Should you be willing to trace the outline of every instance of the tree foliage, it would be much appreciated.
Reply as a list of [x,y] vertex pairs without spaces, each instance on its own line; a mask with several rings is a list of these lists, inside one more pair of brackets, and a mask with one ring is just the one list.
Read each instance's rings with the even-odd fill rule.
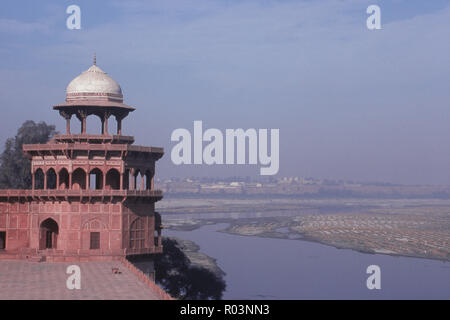
[[4,150],[0,157],[0,188],[27,189],[31,188],[32,180],[30,168],[31,164],[29,159],[25,157],[22,148],[22,144],[31,144],[46,143],[57,133],[54,125],[49,125],[44,122],[35,123],[34,121],[28,120],[19,128],[15,137],[6,139]]
[[169,294],[178,299],[195,300],[221,299],[226,286],[225,282],[222,277],[218,276],[211,271],[205,268],[191,265],[190,261],[178,246],[175,240],[168,238],[163,238],[163,243],[164,253],[156,259],[155,264],[156,276],[156,280]]

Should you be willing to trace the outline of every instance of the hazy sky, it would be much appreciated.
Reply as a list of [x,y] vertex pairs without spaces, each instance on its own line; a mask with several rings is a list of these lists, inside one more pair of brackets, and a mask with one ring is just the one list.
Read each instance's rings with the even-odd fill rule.
[[[177,128],[188,128],[192,133],[194,120],[202,120],[204,128],[280,128],[280,175],[418,184],[450,184],[450,0],[389,0],[385,1],[341,0],[269,1],[265,0],[108,1],[8,1],[0,3],[0,103],[3,113],[0,122],[1,144],[27,119],[55,124],[61,132],[66,124],[50,106],[64,101],[66,84],[92,64],[92,54],[97,52],[97,64],[120,83],[126,103],[137,108],[124,122],[124,134],[134,135],[138,144],[164,147],[167,153],[158,163],[158,176],[259,176],[259,166],[177,166],[170,164],[171,132]],[[382,30],[369,31],[366,27],[366,9],[371,3],[381,6]],[[65,9],[73,3],[81,7],[81,30],[67,30]],[[88,122],[88,127],[99,127],[99,120],[94,118]]]

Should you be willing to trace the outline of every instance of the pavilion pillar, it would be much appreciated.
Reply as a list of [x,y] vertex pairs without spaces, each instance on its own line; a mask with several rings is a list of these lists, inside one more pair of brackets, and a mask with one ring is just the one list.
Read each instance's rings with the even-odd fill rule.
[[70,122],[72,114],[69,113],[64,111],[61,111],[59,112],[61,116],[65,119],[66,119],[66,134],[68,135],[72,134],[70,132]]
[[59,190],[59,175],[60,174],[56,173],[56,190]]
[[35,172],[32,172],[32,190],[36,189],[35,188]]
[[81,133],[84,134],[86,133],[86,117],[82,117],[81,124]]
[[121,173],[120,176],[120,184],[119,189],[122,190],[123,188],[123,173]]
[[130,171],[131,179],[131,183],[130,190],[135,190],[135,186],[136,180],[135,181],[134,171],[135,171],[133,167]]
[[68,184],[67,189],[72,189],[72,172],[69,172],[69,186]]
[[145,180],[143,175],[141,174],[140,188],[141,192],[143,190],[145,190],[145,185],[144,181],[145,183],[144,179]]
[[101,130],[101,134],[104,135],[105,133],[105,123],[104,125],[105,121],[103,117],[101,120],[101,126],[102,126]]
[[85,185],[85,189],[88,190],[90,186],[90,178],[89,171],[86,172],[86,177],[85,181],[86,179]]
[[44,174],[44,190],[47,190],[47,170]]
[[108,119],[105,115],[104,126],[104,134],[107,135],[108,135]]
[[102,134],[107,135],[108,135],[108,120],[111,115],[111,113],[107,111],[103,113],[102,128]]
[[81,134],[85,134],[86,132],[86,119],[88,115],[88,114],[86,110],[77,110],[76,117],[80,120],[81,124]]
[[117,126],[117,135],[122,135],[122,120],[126,117],[128,113],[122,113],[118,114],[114,114],[115,118],[116,118]]
[[122,129],[122,119],[118,119],[117,122],[117,135],[121,135]]

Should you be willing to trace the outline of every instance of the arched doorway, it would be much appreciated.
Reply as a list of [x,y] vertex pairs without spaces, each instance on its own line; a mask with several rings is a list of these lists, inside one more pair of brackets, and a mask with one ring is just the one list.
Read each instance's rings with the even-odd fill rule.
[[48,218],[41,223],[40,230],[40,244],[39,246],[41,250],[46,249],[56,249],[57,247],[57,238],[59,231],[58,225],[53,219],[49,218]]
[[58,188],[62,190],[70,188],[69,187],[69,174],[66,168],[62,168],[59,172],[59,184]]
[[89,172],[89,189],[94,190],[99,190],[103,188],[103,174],[101,170],[97,168],[95,168]]
[[141,190],[141,185],[142,175],[139,169],[138,168],[135,172],[134,177],[134,190]]
[[107,172],[106,177],[106,182],[105,186],[106,190],[116,190],[120,189],[120,176],[119,172],[115,169],[111,169]]
[[72,174],[72,189],[75,190],[86,189],[86,173],[83,169],[79,168],[77,168]]
[[55,169],[51,168],[46,172],[47,179],[46,180],[47,185],[46,186],[47,189],[56,189],[57,185],[56,187],[57,181]]
[[34,188],[35,189],[44,189],[44,173],[42,169],[40,168],[39,168],[35,171],[34,175],[35,173]]

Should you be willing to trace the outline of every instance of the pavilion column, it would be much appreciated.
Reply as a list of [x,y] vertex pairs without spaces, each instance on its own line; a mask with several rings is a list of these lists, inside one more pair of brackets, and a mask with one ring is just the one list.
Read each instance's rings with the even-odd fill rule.
[[78,110],[76,115],[79,120],[80,120],[81,124],[81,134],[85,134],[86,132],[86,121],[87,115],[88,115],[86,110]]
[[87,171],[86,173],[86,177],[85,181],[86,179],[85,189],[88,190],[90,186],[89,179],[90,181],[89,177],[90,179],[89,175],[89,171]]
[[107,111],[103,114],[102,127],[102,134],[107,135],[108,135],[108,120],[111,115],[111,113]]
[[154,190],[154,174],[152,174],[150,184],[150,190]]
[[70,131],[70,119],[66,119],[66,134],[70,135],[71,134]]
[[122,112],[124,113],[114,114],[114,115],[116,119],[117,125],[117,135],[122,135],[122,121],[128,114],[128,112]]
[[101,134],[104,135],[105,133],[105,121],[103,117],[101,120],[102,129],[101,127]]
[[117,122],[117,135],[121,135],[122,129],[122,119],[118,119]]
[[70,122],[72,114],[68,114],[70,113],[64,111],[60,111],[60,115],[66,119],[66,134],[69,135],[71,134],[70,129]]
[[72,187],[72,172],[69,172],[69,183],[68,181],[69,185],[68,184],[67,189],[71,189]]
[[108,118],[105,117],[104,124],[104,134],[107,135],[108,135]]
[[116,114],[113,116],[115,116],[117,124],[117,135],[121,135],[122,133],[122,120],[125,118],[126,114]]
[[36,189],[35,188],[35,172],[32,172],[32,190]]
[[86,133],[86,117],[84,117],[82,118],[81,129],[81,133],[84,134]]
[[59,175],[60,174],[56,173],[56,190],[59,190]]
[[123,188],[123,175],[125,174],[121,173],[120,176],[120,184],[119,189],[122,190]]
[[45,171],[44,176],[44,190],[47,190],[47,171]]
[[144,181],[145,183],[144,179],[145,180],[143,175],[140,173],[141,175],[141,179],[140,188],[141,192],[143,190],[145,190],[145,185]]
[[130,171],[131,179],[131,183],[130,190],[135,190],[135,185],[136,179],[135,181],[134,171],[135,171],[133,167]]

